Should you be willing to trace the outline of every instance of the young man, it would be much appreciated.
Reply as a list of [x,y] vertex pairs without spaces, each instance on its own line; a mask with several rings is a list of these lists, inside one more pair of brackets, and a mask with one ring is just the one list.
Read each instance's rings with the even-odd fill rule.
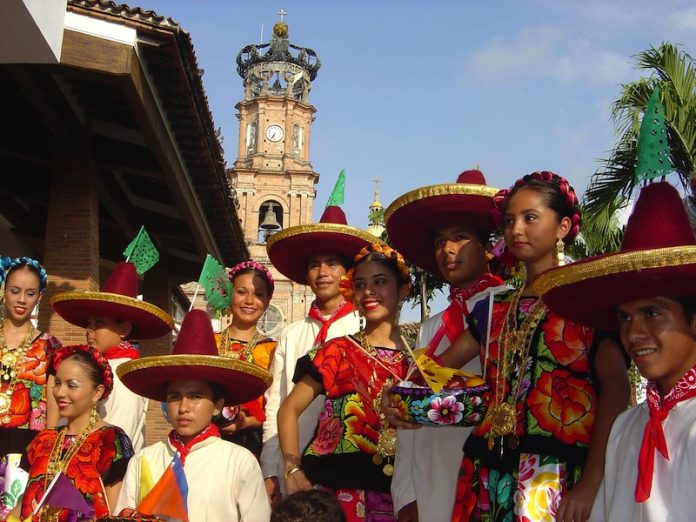
[[643,189],[628,223],[620,252],[588,259],[549,271],[538,279],[535,285],[549,307],[567,318],[595,327],[617,330],[624,348],[648,382],[646,401],[620,415],[613,424],[606,451],[605,473],[590,516],[591,521],[640,521],[693,520],[696,503],[693,498],[693,488],[696,481],[696,370],[696,239],[677,191],[665,182],[650,184]]
[[145,420],[147,409],[147,399],[131,392],[118,379],[116,371],[121,364],[139,357],[139,350],[128,340],[133,339],[142,340],[162,337],[172,330],[174,323],[170,315],[156,306],[138,299],[136,266],[128,262],[119,262],[99,292],[66,292],[57,294],[50,299],[55,311],[68,322],[86,329],[88,344],[97,348],[108,360],[114,375],[114,388],[107,400],[99,404],[100,414],[107,423],[115,425],[124,430],[131,440],[135,451],[145,447]]
[[[359,319],[351,303],[344,301],[339,292],[340,279],[349,267],[351,261],[362,248],[374,242],[375,238],[368,233],[347,225],[345,214],[339,207],[330,206],[325,209],[319,223],[288,228],[272,236],[266,246],[270,261],[278,271],[296,283],[309,285],[315,296],[307,317],[288,326],[281,332],[271,365],[273,382],[266,394],[266,419],[263,426],[263,447],[260,459],[268,493],[273,503],[279,500],[284,489],[284,464],[278,441],[277,414],[280,404],[288,395],[294,386],[293,379],[297,360],[314,348],[333,338],[356,332],[359,328]],[[307,445],[314,432],[324,400],[321,396],[316,398],[299,419],[299,440],[301,448]]]
[[136,453],[129,463],[114,512],[133,513],[147,492],[141,490],[144,476],[150,473],[156,484],[178,454],[188,485],[188,519],[192,521],[221,522],[267,522],[270,516],[270,508],[259,466],[253,454],[243,447],[221,439],[219,430],[212,420],[224,405],[240,404],[260,396],[270,384],[270,373],[254,364],[218,355],[216,343],[209,316],[201,310],[193,310],[186,315],[171,355],[148,357],[126,363],[119,367],[118,372],[123,383],[134,392],[154,400],[166,402],[167,413],[173,428],[167,440],[147,447]]
[[[491,275],[488,269],[488,237],[494,226],[492,218],[493,198],[498,189],[486,186],[483,174],[477,170],[462,172],[455,184],[436,185],[414,190],[400,197],[391,204],[385,213],[386,224],[391,242],[407,259],[418,267],[442,277],[450,284],[450,306],[444,311],[428,319],[421,327],[416,347],[427,347],[436,355],[441,354],[466,329],[467,301],[481,292],[494,292],[507,290],[501,279]],[[398,445],[392,487],[393,506],[401,521],[450,521],[450,508],[454,504],[457,477],[463,444],[472,428],[458,427],[435,428],[428,427],[416,430],[398,429]],[[461,369],[473,373],[481,374],[480,360],[476,358]],[[399,427],[407,427],[406,423],[397,419],[393,423]]]

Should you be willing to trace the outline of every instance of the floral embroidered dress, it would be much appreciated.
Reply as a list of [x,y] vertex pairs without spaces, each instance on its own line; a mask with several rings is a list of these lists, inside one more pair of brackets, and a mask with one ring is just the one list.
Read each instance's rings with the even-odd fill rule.
[[11,400],[9,410],[0,412],[0,458],[9,453],[20,453],[25,454],[27,446],[38,432],[46,427],[46,400],[47,362],[48,358],[61,344],[56,338],[46,333],[41,333],[34,340],[25,355],[21,370],[13,381],[0,380],[0,394],[8,393],[12,387]]
[[[128,462],[133,453],[130,439],[120,427],[106,425],[88,435],[77,452],[69,461],[65,470],[66,475],[83,495],[88,502],[94,506],[96,518],[109,515],[109,509],[103,486],[109,486],[120,482],[125,474]],[[22,520],[32,514],[32,501],[38,501],[43,496],[46,485],[46,472],[52,450],[63,427],[56,429],[47,429],[40,432],[28,447],[29,479],[22,501]],[[70,513],[65,509],[59,516],[59,522],[67,522]],[[65,436],[66,445],[73,440],[69,436]],[[38,516],[31,519],[35,522],[39,520]]]
[[[239,358],[262,368],[268,370],[277,344],[274,340],[267,338],[257,342],[251,351],[247,350],[249,342],[231,338],[226,346],[218,345],[220,355],[235,358]],[[262,427],[252,429],[246,429],[238,432],[221,434],[223,439],[240,445],[250,450],[258,459],[262,449]],[[265,413],[265,396],[262,395],[256,399],[238,406],[248,415],[252,416],[262,423],[266,420]],[[234,418],[237,407],[230,407],[225,406],[222,415],[215,419],[221,427],[228,423]]]
[[[522,373],[522,380],[518,388],[519,368],[515,365],[505,383],[505,401],[513,391],[518,391],[515,403],[517,416],[514,434],[503,437],[492,436],[492,412],[501,356],[499,342],[508,310],[514,301],[515,291],[497,296],[494,307],[486,375],[491,388],[488,413],[466,441],[457,487],[457,497],[452,519],[457,521],[472,520],[495,521],[553,521],[561,496],[579,480],[590,442],[597,402],[597,395],[590,364],[594,334],[593,330],[563,319],[547,310],[531,337],[528,362]],[[535,299],[522,297],[519,302],[517,321],[518,326],[534,306],[543,305]]]
[[362,351],[346,336],[326,342],[321,348],[310,352],[298,361],[294,378],[296,383],[306,375],[322,384],[326,398],[315,434],[303,454],[302,465],[308,479],[314,483],[335,491],[344,508],[348,504],[356,508],[358,517],[354,518],[347,512],[348,520],[358,520],[366,510],[366,504],[387,504],[388,518],[372,520],[393,519],[389,494],[391,478],[383,472],[384,464],[377,450],[380,425],[380,420],[373,403],[388,378],[393,377],[389,370],[401,378],[407,373],[409,359],[399,350],[375,347],[376,355],[382,364],[378,364]]

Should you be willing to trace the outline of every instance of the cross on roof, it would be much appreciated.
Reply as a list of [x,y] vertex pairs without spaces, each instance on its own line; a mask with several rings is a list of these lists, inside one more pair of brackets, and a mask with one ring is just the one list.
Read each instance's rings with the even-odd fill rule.
[[374,177],[372,181],[375,185],[375,193],[374,191],[375,196],[374,199],[377,200],[379,194],[378,185],[383,181],[377,177]]
[[280,21],[283,22],[283,17],[287,15],[288,14],[282,7],[279,12],[276,13],[280,16]]

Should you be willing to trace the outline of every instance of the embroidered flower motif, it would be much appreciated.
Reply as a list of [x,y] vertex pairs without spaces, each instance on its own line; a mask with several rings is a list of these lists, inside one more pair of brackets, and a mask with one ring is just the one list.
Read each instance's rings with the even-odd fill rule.
[[324,407],[320,413],[319,417],[319,421],[324,421],[334,416],[334,412],[333,404],[331,399],[326,399]]
[[435,423],[446,425],[459,423],[463,417],[464,405],[458,402],[454,396],[448,396],[443,398],[437,397],[430,404],[431,408],[428,412],[428,418]]
[[46,401],[40,401],[37,408],[33,409],[29,421],[29,429],[39,431],[45,429],[46,425]]
[[320,421],[318,428],[318,432],[312,443],[312,449],[315,454],[320,455],[324,455],[331,454],[335,450],[343,436],[344,431],[344,427],[340,420],[336,418],[331,418],[324,421]]

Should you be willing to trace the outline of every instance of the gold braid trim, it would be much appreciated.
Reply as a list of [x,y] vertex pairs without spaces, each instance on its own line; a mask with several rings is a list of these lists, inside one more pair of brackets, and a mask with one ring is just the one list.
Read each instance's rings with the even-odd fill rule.
[[266,247],[269,249],[275,244],[283,240],[300,235],[318,233],[333,233],[357,238],[371,244],[378,240],[372,234],[350,226],[346,225],[331,223],[319,223],[313,224],[294,226],[273,234],[268,240]]

